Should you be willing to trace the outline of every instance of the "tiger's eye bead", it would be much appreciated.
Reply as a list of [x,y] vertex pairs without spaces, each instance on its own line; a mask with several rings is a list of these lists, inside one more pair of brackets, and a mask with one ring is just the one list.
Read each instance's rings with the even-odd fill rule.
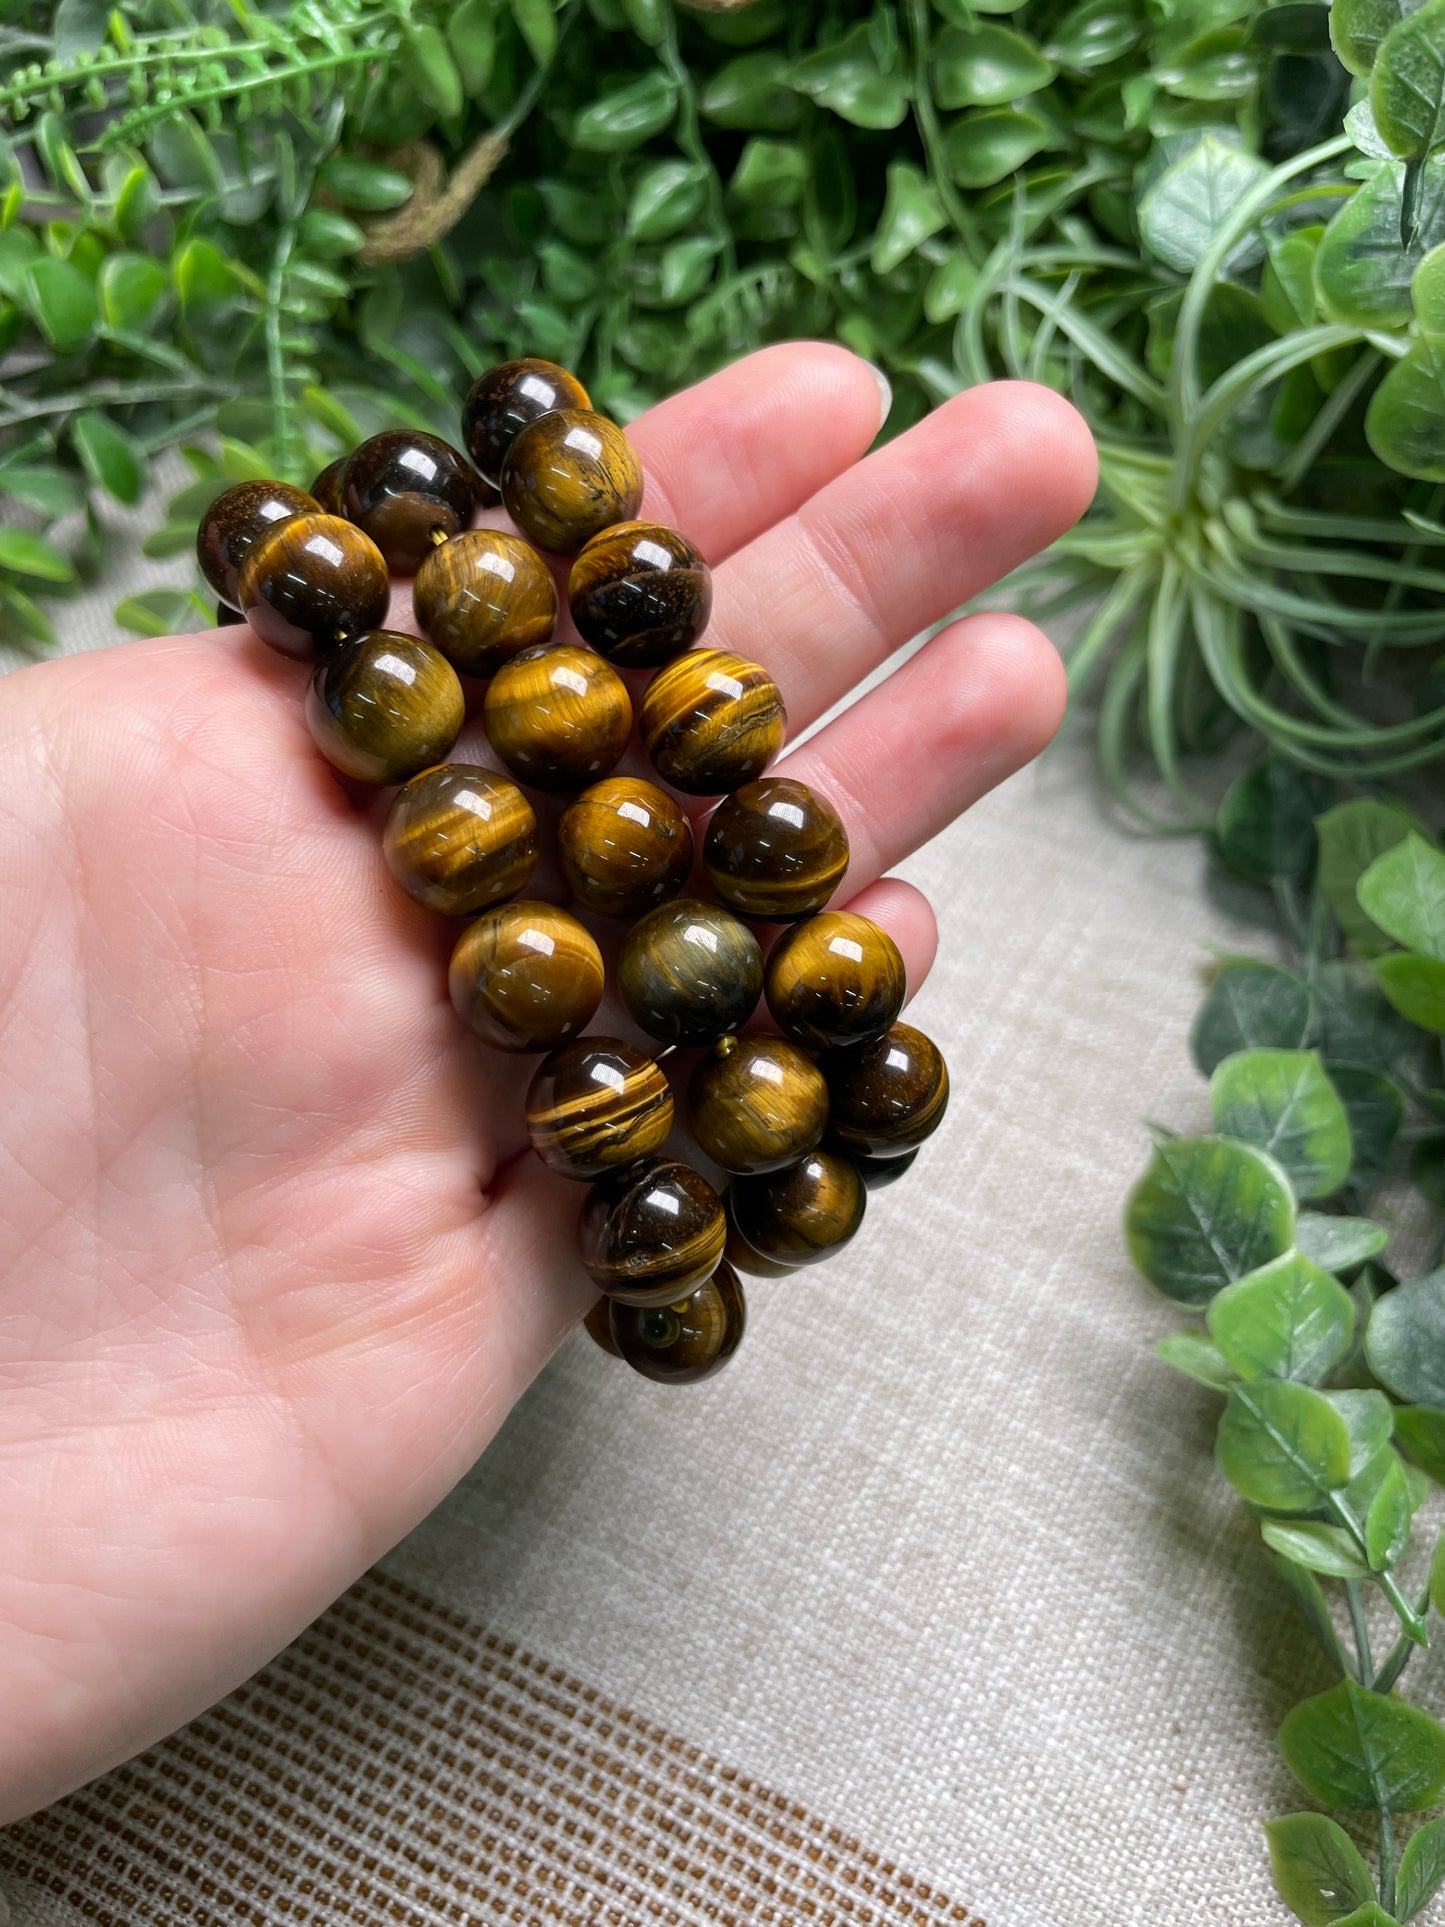
[[763,979],[761,949],[754,934],[729,911],[693,898],[664,904],[641,918],[627,934],[618,962],[618,988],[631,1017],[648,1034],[671,1044],[704,1044],[742,1028],[756,1007]]
[[695,1068],[689,1084],[688,1099],[693,1132],[701,1149],[725,1170],[737,1175],[752,1175],[783,1168],[801,1159],[820,1142],[828,1121],[828,1089],[822,1073],[811,1059],[784,1039],[759,1035],[721,1038]]
[[818,1050],[855,1045],[880,1037],[896,1019],[904,1001],[906,983],[903,959],[888,933],[866,918],[851,912],[822,911],[787,930],[769,954],[765,984],[768,1007],[782,1032],[797,1043]]
[[375,629],[384,621],[390,601],[390,577],[381,552],[365,533],[340,517],[308,512],[278,524],[257,540],[241,565],[237,594],[246,619],[261,639],[283,654],[307,661],[323,654],[343,638]]
[[710,820],[704,844],[704,868],[719,897],[741,915],[771,921],[794,921],[821,909],[841,885],[848,866],[849,844],[842,822],[830,802],[804,784],[787,778],[769,777],[747,784],[721,803]]
[[451,750],[465,719],[464,697],[456,674],[438,651],[414,636],[381,628],[340,643],[316,668],[306,700],[306,719],[317,746],[338,771],[355,779],[382,784],[399,782],[440,761]]
[[521,430],[507,451],[501,474],[502,501],[515,524],[539,547],[557,554],[574,554],[605,528],[634,518],[641,503],[644,479],[640,463],[623,430],[604,416],[584,410],[569,409],[544,415]]
[[792,1275],[794,1267],[766,1258],[752,1249],[737,1227],[733,1212],[732,1192],[730,1188],[724,1199],[727,1228],[725,1247],[725,1258],[735,1269],[755,1277],[780,1278]]
[[622,678],[594,653],[568,644],[526,650],[503,665],[489,683],[484,700],[484,723],[489,742],[506,765],[523,783],[552,792],[580,789],[611,770],[627,748],[632,726],[631,702]]
[[712,576],[697,549],[679,533],[653,522],[623,522],[591,538],[573,563],[569,579],[569,607],[580,636],[611,661],[627,668],[657,667],[690,648],[706,627],[712,607]]
[[671,1130],[674,1106],[668,1081],[656,1061],[626,1042],[610,1037],[590,1036],[549,1054],[535,1074],[526,1100],[526,1120],[533,1149],[550,1169],[564,1177],[590,1181],[631,1166],[659,1152]]
[[621,1359],[622,1355],[612,1337],[610,1321],[610,1301],[604,1295],[596,1302],[583,1320],[584,1327],[597,1346],[613,1358]]
[[218,601],[216,607],[216,627],[246,625],[246,617],[237,610],[230,607],[222,601]]
[[323,512],[343,516],[343,479],[348,457],[342,456],[327,464],[312,483],[310,492]]
[[896,1022],[883,1036],[855,1048],[826,1057],[823,1066],[831,1097],[831,1135],[851,1152],[874,1158],[895,1156],[916,1148],[934,1132],[943,1118],[949,1098],[949,1080],[945,1061],[933,1041],[911,1025]]
[[746,1243],[763,1257],[792,1268],[826,1260],[852,1238],[862,1222],[867,1197],[862,1179],[848,1156],[817,1149],[793,1167],[764,1175],[737,1179],[730,1189],[730,1202],[736,1225]]
[[596,1183],[585,1199],[578,1227],[578,1250],[590,1277],[608,1296],[628,1305],[673,1304],[714,1273],[722,1257],[727,1229],[722,1202],[706,1179],[688,1165],[673,1160],[659,1159]]
[[908,1173],[920,1154],[916,1149],[896,1156],[872,1158],[854,1155],[852,1160],[862,1179],[866,1190],[870,1193],[887,1188]]
[[726,794],[760,775],[781,748],[786,734],[786,712],[776,682],[758,665],[728,652],[702,648],[679,657],[656,674],[643,693],[640,715],[641,737],[651,761],[667,782],[690,795]]
[[240,609],[238,578],[240,568],[256,542],[274,526],[300,515],[320,513],[321,505],[311,494],[285,483],[265,480],[248,480],[229,488],[214,500],[200,520],[196,542],[197,561],[203,576],[223,602]]
[[611,777],[591,786],[567,805],[557,825],[558,854],[562,871],[575,900],[596,913],[633,919],[679,893],[691,870],[694,846],[690,824],[675,800],[653,784],[635,777]]
[[460,453],[439,437],[410,429],[383,432],[366,440],[347,459],[342,486],[343,512],[377,543],[392,570],[413,575],[434,546],[437,535],[448,538],[467,526],[476,503],[475,475]]
[[575,376],[556,364],[533,356],[499,364],[481,375],[470,389],[463,408],[463,438],[468,452],[484,479],[498,483],[507,451],[522,429],[542,415],[559,409],[591,410],[590,397]]
[[549,642],[557,616],[557,594],[550,570],[535,550],[519,538],[496,530],[466,531],[431,551],[419,565],[413,589],[413,607],[419,627],[461,673],[490,678],[506,661],[522,651]]
[[609,1332],[616,1354],[647,1379],[666,1384],[695,1384],[719,1371],[736,1350],[745,1332],[746,1310],[741,1284],[732,1268],[724,1260],[713,1275],[680,1302],[643,1308],[612,1302],[609,1308]]
[[464,930],[452,953],[449,982],[452,1001],[460,1017],[479,1036],[499,1049],[516,1052],[550,1051],[581,1033],[596,1014],[604,990],[604,966],[599,948],[581,923],[552,904],[523,900],[491,908]]
[[517,896],[529,881],[539,855],[537,821],[531,805],[514,783],[481,766],[456,763],[423,770],[399,791],[387,816],[382,849],[392,874],[407,893],[430,910],[450,915],[472,914]]

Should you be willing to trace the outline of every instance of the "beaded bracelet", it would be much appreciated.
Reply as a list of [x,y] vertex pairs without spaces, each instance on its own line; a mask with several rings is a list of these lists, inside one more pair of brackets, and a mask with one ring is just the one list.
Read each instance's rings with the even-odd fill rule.
[[[787,719],[778,686],[758,663],[698,644],[711,614],[711,572],[682,534],[638,518],[644,478],[631,444],[565,369],[530,357],[497,366],[475,381],[463,410],[464,455],[436,436],[404,430],[379,434],[321,472],[309,493],[280,482],[245,481],[217,498],[200,524],[197,556],[226,623],[244,621],[277,651],[315,664],[305,712],[318,748],[346,777],[399,787],[383,829],[384,859],[399,886],[429,910],[470,920],[453,947],[448,982],[457,1013],[484,1042],[507,1052],[546,1052],[525,1100],[530,1143],[552,1172],[589,1184],[577,1228],[581,1261],[604,1295],[585,1322],[599,1345],[660,1383],[697,1382],[722,1367],[742,1337],[746,1308],[737,1272],[779,1277],[834,1254],[859,1230],[868,1193],[902,1176],[945,1113],[949,1077],[936,1045],[898,1017],[906,993],[903,961],[890,936],[864,916],[825,908],[848,871],[848,836],[832,804],[802,782],[763,774],[783,746]],[[541,854],[536,814],[523,789],[570,795],[555,831],[561,872],[579,911],[629,922],[615,974],[621,1003],[659,1053],[587,1031],[605,992],[603,954],[577,914],[522,896]],[[695,870],[694,824],[668,788],[615,770],[633,737],[634,705],[621,671],[648,671],[635,721],[656,776],[691,798],[719,798],[702,834],[701,868],[717,902],[682,894]],[[702,1047],[686,1089],[694,1141],[728,1179],[725,1198],[699,1170],[666,1154],[675,1101],[660,1060],[679,1047]],[[515,782],[484,766],[446,761],[466,717],[461,675],[484,679],[483,722],[490,745]],[[413,609],[426,639],[384,628],[392,573],[414,574]],[[548,557],[569,557],[567,604],[583,646],[553,642],[559,596]],[[501,500],[520,535],[469,526],[475,509]],[[781,1034],[745,1032],[761,998]],[[785,926],[765,958],[751,923]]]

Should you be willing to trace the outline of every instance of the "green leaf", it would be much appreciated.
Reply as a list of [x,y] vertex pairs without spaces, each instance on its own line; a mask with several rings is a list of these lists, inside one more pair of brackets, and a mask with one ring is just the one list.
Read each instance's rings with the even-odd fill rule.
[[1398,1458],[1393,1458],[1369,1507],[1365,1522],[1366,1547],[1370,1567],[1377,1572],[1388,1571],[1396,1565],[1408,1544],[1412,1512],[1409,1489],[1404,1469]]
[[446,20],[446,34],[467,98],[475,99],[484,92],[493,74],[496,59],[497,35],[495,12],[490,0],[461,0],[461,4],[451,9]]
[[106,416],[96,411],[86,411],[74,417],[70,425],[70,433],[84,468],[91,481],[124,505],[135,506],[144,494],[147,478],[145,461],[138,444]]
[[1350,1169],[1351,1143],[1348,1120],[1339,1096],[1314,1051],[1249,1050],[1237,1053],[1217,1066],[1210,1082],[1211,1113],[1217,1130],[1225,1137],[1241,1140],[1274,1157],[1290,1178],[1298,1196],[1309,1199],[1327,1195],[1342,1185]]
[[1395,1433],[1402,1448],[1413,1462],[1437,1483],[1445,1485],[1445,1410],[1418,1405],[1406,1405],[1395,1408]]
[[1357,884],[1376,858],[1403,842],[1412,829],[1419,827],[1410,813],[1398,805],[1370,798],[1339,804],[1316,819],[1319,847],[1319,883],[1348,943],[1362,956],[1371,957],[1390,947],[1388,941],[1359,905]]
[[1362,1856],[1339,1824],[1319,1813],[1298,1813],[1265,1824],[1275,1882],[1282,1899],[1307,1927],[1333,1927],[1358,1907],[1376,1900],[1375,1887]]
[[754,207],[772,208],[796,206],[802,198],[809,175],[809,157],[799,143],[754,136],[746,142],[729,185],[730,193]]
[[703,115],[720,127],[742,131],[783,132],[795,126],[800,116],[799,100],[786,84],[776,56],[771,53],[741,55],[720,68],[707,83],[699,100]]
[[407,22],[400,49],[400,70],[419,96],[444,120],[460,116],[465,100],[462,78],[443,33],[432,22]]
[[1441,1536],[1432,1559],[1429,1582],[1430,1601],[1437,1614],[1445,1616],[1445,1535]]
[[1213,134],[1206,134],[1180,158],[1162,170],[1140,199],[1137,214],[1140,237],[1145,247],[1158,259],[1181,272],[1192,272],[1225,220],[1232,215],[1241,198],[1257,185],[1267,171],[1263,161]]
[[24,273],[26,302],[46,339],[59,354],[74,354],[91,338],[99,319],[99,305],[95,283],[69,261],[46,257],[34,261]]
[[1370,74],[1381,44],[1397,24],[1417,10],[1422,0],[1335,0],[1330,9],[1330,37],[1341,62],[1352,74],[1363,76]]
[[1261,1522],[1261,1533],[1267,1545],[1277,1553],[1312,1572],[1338,1578],[1368,1579],[1371,1569],[1357,1552],[1353,1538],[1342,1528],[1316,1522],[1290,1522],[1266,1520]]
[[119,251],[108,256],[101,267],[97,282],[100,312],[107,326],[123,332],[143,333],[152,327],[171,294],[171,278],[159,262],[145,255],[127,251]]
[[789,77],[793,87],[854,125],[877,131],[897,127],[907,115],[910,93],[906,80],[894,73],[883,71],[879,66],[867,22],[860,22],[834,44],[816,49],[793,64]]
[[342,205],[364,212],[386,212],[404,204],[412,197],[413,185],[409,175],[375,162],[348,155],[336,155],[327,161],[321,173],[323,185]]
[[547,67],[554,57],[558,42],[558,30],[554,0],[510,0],[513,16],[533,58],[539,67]]
[[667,238],[687,228],[703,212],[708,196],[708,172],[695,162],[678,159],[667,159],[651,164],[638,178],[632,192],[627,219],[628,230],[640,241],[648,242]]
[[1435,1804],[1445,1790],[1445,1729],[1423,1711],[1395,1697],[1376,1694],[1349,1679],[1295,1707],[1282,1724],[1280,1743],[1287,1765],[1313,1799],[1344,1811],[1365,1811],[1383,1803],[1393,1812],[1413,1812]]
[[166,589],[157,589],[126,599],[117,606],[114,613],[118,625],[139,636],[153,637],[192,633],[196,615],[195,600],[189,592]]
[[1339,1923],[1339,1927],[1399,1927],[1396,1917],[1389,1914],[1376,1902],[1371,1902],[1348,1915]]
[[950,176],[962,187],[979,189],[992,186],[1018,170],[1040,150],[1054,143],[1056,133],[1048,121],[1034,110],[1006,108],[974,110],[954,121],[945,138],[944,152]]
[[1272,1160],[1244,1144],[1212,1138],[1168,1139],[1157,1146],[1149,1167],[1128,1201],[1125,1223],[1130,1255],[1142,1274],[1169,1298],[1188,1305],[1206,1305],[1216,1291],[1288,1250],[1294,1239],[1295,1206],[1285,1175]]
[[1314,861],[1316,850],[1313,801],[1309,787],[1297,771],[1276,759],[1268,759],[1238,779],[1226,794],[1215,824],[1215,848],[1222,861],[1239,876],[1265,882],[1304,875]]
[[154,218],[160,206],[160,192],[154,176],[142,162],[136,162],[129,169],[116,194],[114,206],[114,217],[119,234],[128,242],[134,242]]
[[7,569],[19,575],[57,583],[69,582],[74,579],[76,571],[70,558],[42,536],[25,530],[0,526],[0,569]]
[[1190,1040],[1194,1061],[1206,1077],[1227,1057],[1248,1048],[1298,1049],[1306,1045],[1314,1019],[1313,999],[1305,981],[1295,974],[1264,963],[1248,961],[1225,965],[1216,978],[1196,1020]]
[[1445,1033],[1445,961],[1401,951],[1376,959],[1373,966],[1377,979],[1392,1005],[1414,1025],[1435,1033]]
[[884,207],[871,251],[871,264],[874,274],[888,275],[924,242],[947,225],[947,216],[935,189],[923,173],[909,161],[894,161],[887,168],[887,188]]
[[1084,0],[1067,13],[1053,31],[1046,49],[1049,59],[1076,73],[1088,73],[1113,63],[1137,43],[1143,33],[1140,18],[1126,0]]
[[237,291],[237,279],[231,263],[213,243],[199,236],[192,239],[174,259],[174,276],[183,318],[193,331],[204,332],[219,325],[220,316],[233,304]]
[[1342,1676],[1353,1672],[1352,1665],[1341,1644],[1322,1588],[1315,1574],[1266,1547],[1266,1557],[1273,1570],[1290,1593],[1322,1650]]
[[1339,1273],[1350,1271],[1384,1249],[1389,1239],[1385,1228],[1366,1218],[1300,1212],[1296,1228],[1296,1244],[1303,1254],[1326,1272]]
[[1326,1069],[1344,1107],[1349,1124],[1352,1144],[1351,1184],[1368,1190],[1379,1182],[1404,1119],[1404,1098],[1398,1086],[1386,1074],[1353,1065],[1328,1064]]
[[1425,155],[1445,138],[1445,0],[1425,0],[1425,4],[1391,29],[1378,50],[1371,76],[1370,99],[1376,128],[1390,150],[1403,160]]
[[1372,966],[1351,960],[1333,960],[1318,967],[1313,983],[1317,1012],[1318,1044],[1327,1064],[1361,1066],[1386,1071],[1417,1048],[1418,1035],[1390,1005],[1381,989]]
[[979,282],[979,271],[962,252],[951,255],[936,268],[927,285],[924,296],[924,312],[927,320],[932,326],[953,319],[968,307],[976,294]]
[[1438,161],[1428,161],[1421,178],[1415,237],[1408,249],[1401,246],[1403,163],[1386,163],[1358,188],[1329,223],[1315,259],[1316,291],[1322,311],[1331,319],[1362,328],[1402,328],[1413,314],[1411,286],[1414,273],[1426,253],[1445,240],[1445,167]]
[[49,465],[41,466],[11,461],[0,465],[0,491],[9,495],[16,501],[48,519],[53,519],[77,511],[83,504],[83,494],[71,472]]
[[1408,1923],[1427,1906],[1445,1881],[1445,1819],[1439,1818],[1426,1822],[1414,1832],[1402,1851],[1398,1867],[1395,1912],[1399,1922]]
[[1370,399],[1365,424],[1368,443],[1380,460],[1401,474],[1430,481],[1445,481],[1445,335],[1421,330],[1404,357],[1392,365]]
[[1386,1293],[1373,1307],[1365,1337],[1365,1356],[1375,1377],[1404,1404],[1445,1409],[1445,1269],[1438,1269]]
[[1350,1445],[1349,1480],[1353,1482],[1362,1476],[1389,1442],[1393,1426],[1393,1408],[1384,1394],[1376,1390],[1347,1390],[1323,1394],[1344,1422]]
[[302,243],[311,253],[329,259],[340,259],[356,253],[366,242],[365,231],[354,222],[334,210],[317,207],[308,209],[302,217],[299,230]]
[[1348,1351],[1354,1332],[1354,1308],[1348,1294],[1337,1281],[1297,1250],[1288,1252],[1220,1291],[1208,1308],[1208,1329],[1226,1360],[1247,1380],[1266,1375],[1312,1382],[1324,1376]]
[[626,151],[641,145],[662,131],[675,116],[677,99],[674,82],[659,68],[628,84],[603,95],[580,113],[573,124],[573,145],[585,152],[609,153]]
[[1224,1391],[1238,1377],[1216,1344],[1201,1334],[1187,1330],[1170,1334],[1155,1347],[1158,1356],[1186,1376],[1213,1389]]
[[936,39],[933,72],[935,97],[939,106],[949,110],[970,106],[994,106],[1006,104],[1046,86],[1053,77],[1054,68],[1028,38],[1008,28],[987,22],[971,28],[948,28]]
[[1413,830],[1402,841],[1377,858],[1361,878],[1358,887],[1359,904],[1375,924],[1403,947],[1445,961],[1445,856]]
[[1344,1419],[1327,1398],[1310,1388],[1287,1380],[1264,1379],[1231,1387],[1218,1433],[1216,1455],[1220,1471],[1246,1501],[1280,1512],[1313,1511],[1349,1479],[1350,1439]]

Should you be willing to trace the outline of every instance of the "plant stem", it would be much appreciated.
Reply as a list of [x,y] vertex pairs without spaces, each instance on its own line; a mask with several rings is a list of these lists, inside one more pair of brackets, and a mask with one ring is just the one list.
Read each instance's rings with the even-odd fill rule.
[[1393,1825],[1388,1803],[1382,1799],[1378,1808],[1379,1828],[1380,1898],[1384,1911],[1393,1916],[1396,1900],[1396,1861]]
[[1367,1621],[1358,1580],[1345,1580],[1345,1589],[1358,1657],[1358,1668],[1360,1683],[1368,1690],[1372,1690],[1374,1685],[1374,1675]]
[[930,180],[969,260],[977,267],[982,264],[985,253],[976,224],[954,187],[942,154],[942,136],[929,82],[928,69],[931,24],[926,0],[907,0],[907,16],[914,63],[914,114],[925,153]]

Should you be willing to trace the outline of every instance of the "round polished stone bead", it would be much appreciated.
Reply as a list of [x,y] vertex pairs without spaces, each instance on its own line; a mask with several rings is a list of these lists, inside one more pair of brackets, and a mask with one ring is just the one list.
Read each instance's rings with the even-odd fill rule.
[[532,1080],[526,1103],[526,1121],[533,1149],[547,1166],[562,1177],[591,1181],[632,1165],[661,1151],[673,1122],[673,1099],[666,1077],[655,1060],[622,1039],[591,1035],[548,1054]]
[[527,900],[494,906],[464,930],[452,953],[449,975],[450,996],[459,1015],[478,1036],[500,1049],[516,1052],[547,1052],[578,1036],[596,1015],[604,990],[604,968],[600,950],[584,926],[568,913],[548,903]]
[[239,604],[249,624],[261,639],[282,653],[305,661],[324,654],[343,638],[378,628],[384,621],[390,601],[390,578],[385,561],[372,539],[346,520],[317,512],[298,515],[271,528],[254,543],[241,566],[237,588]]
[[897,1018],[906,994],[905,964],[894,942],[878,925],[853,912],[822,911],[785,931],[769,955],[765,983],[768,1006],[781,1031],[792,1040],[816,1051],[856,1045],[881,1036]]
[[849,846],[845,829],[833,805],[805,784],[783,777],[767,777],[745,785],[721,803],[708,824],[703,853],[705,870],[717,894],[740,915],[770,921],[795,921],[822,908],[842,884],[848,866]]
[[623,755],[631,736],[632,710],[627,688],[618,674],[592,651],[570,645],[556,645],[523,651],[502,666],[488,685],[484,701],[484,725],[493,750],[521,781],[535,788],[553,792],[582,789],[610,771]]
[[640,463],[623,430],[604,416],[585,410],[568,409],[544,415],[521,430],[509,447],[500,477],[504,505],[515,523],[536,545],[552,553],[574,555],[603,529],[635,517],[642,498],[644,479]]
[[584,1327],[597,1346],[612,1357],[620,1359],[622,1355],[612,1337],[610,1319],[611,1301],[603,1295],[593,1306],[583,1320]]
[[324,513],[339,515],[344,515],[343,492],[343,480],[348,457],[342,456],[327,464],[312,483],[310,493]]
[[340,643],[316,667],[304,709],[313,740],[333,766],[349,777],[380,784],[398,783],[440,761],[452,749],[466,716],[460,681],[446,660],[424,640],[401,632],[374,630]]
[[865,1186],[850,1157],[819,1148],[789,1168],[767,1174],[736,1179],[730,1188],[730,1204],[738,1230],[748,1245],[765,1258],[792,1268],[827,1260],[854,1236],[862,1221],[866,1202]]
[[392,571],[412,575],[437,542],[466,528],[476,505],[476,477],[463,456],[440,437],[408,429],[382,432],[362,443],[347,459],[342,485],[343,513],[376,541]]
[[430,552],[417,570],[412,602],[419,627],[461,673],[485,678],[493,676],[504,663],[522,651],[546,644],[552,637],[559,605],[551,572],[536,550],[518,537],[500,531],[485,529],[463,532]]
[[266,480],[248,480],[227,489],[210,504],[199,522],[196,543],[197,562],[204,577],[222,602],[240,609],[238,572],[256,542],[273,527],[301,515],[320,513],[321,505],[311,494],[285,483]]
[[540,416],[559,409],[591,410],[590,397],[576,377],[555,363],[533,356],[498,364],[485,372],[474,382],[463,407],[463,437],[468,453],[482,476],[492,483],[499,482],[506,453],[521,430]]
[[670,1044],[706,1044],[743,1027],[757,1005],[763,977],[761,949],[754,934],[727,909],[694,899],[678,899],[647,913],[628,932],[618,962],[618,988],[631,1017],[648,1034]]
[[726,794],[760,775],[782,747],[786,732],[786,712],[776,682],[757,664],[725,651],[699,648],[679,657],[654,676],[643,694],[639,720],[645,751],[664,780],[690,795]]
[[727,1230],[722,1202],[705,1178],[689,1166],[675,1160],[657,1159],[596,1183],[585,1199],[578,1227],[579,1253],[591,1279],[611,1297],[630,1305],[672,1304],[713,1274],[722,1257]]
[[472,764],[450,763],[426,769],[406,783],[392,803],[383,834],[383,852],[392,874],[407,893],[430,910],[449,915],[470,915],[518,896],[530,878],[539,856],[537,817],[517,785],[491,770]]
[[223,602],[218,601],[216,607],[216,626],[220,627],[240,625],[246,626],[246,618],[242,613]]
[[697,1384],[720,1370],[735,1352],[745,1332],[746,1310],[741,1284],[731,1266],[722,1261],[713,1275],[676,1303],[644,1307],[610,1303],[609,1331],[616,1353],[645,1378],[664,1384]]
[[587,909],[609,916],[635,918],[679,893],[692,868],[694,845],[689,821],[673,797],[640,777],[609,777],[585,790],[567,805],[557,825],[558,855],[563,874],[575,899]]
[[920,1152],[916,1149],[896,1156],[872,1158],[854,1155],[852,1160],[860,1175],[867,1191],[871,1193],[888,1187],[907,1174],[918,1158]]
[[851,1152],[875,1158],[898,1155],[914,1149],[931,1136],[943,1119],[949,1098],[949,1079],[945,1061],[933,1041],[913,1026],[899,1022],[875,1040],[825,1057],[823,1067],[831,1097],[831,1136]]
[[628,668],[659,667],[691,647],[706,627],[712,607],[711,573],[696,548],[680,534],[659,524],[637,521],[618,524],[593,537],[576,557],[569,576],[569,607],[579,634],[610,661]]
[[755,1277],[782,1278],[793,1274],[795,1267],[778,1263],[753,1250],[739,1230],[735,1221],[731,1188],[724,1197],[727,1231],[725,1245],[725,1258],[736,1270]]
[[722,1168],[736,1175],[751,1175],[782,1168],[801,1159],[820,1142],[829,1119],[828,1090],[823,1076],[814,1061],[785,1039],[762,1035],[739,1037],[724,1036],[698,1061],[689,1083],[688,1100],[693,1133],[701,1149]]

